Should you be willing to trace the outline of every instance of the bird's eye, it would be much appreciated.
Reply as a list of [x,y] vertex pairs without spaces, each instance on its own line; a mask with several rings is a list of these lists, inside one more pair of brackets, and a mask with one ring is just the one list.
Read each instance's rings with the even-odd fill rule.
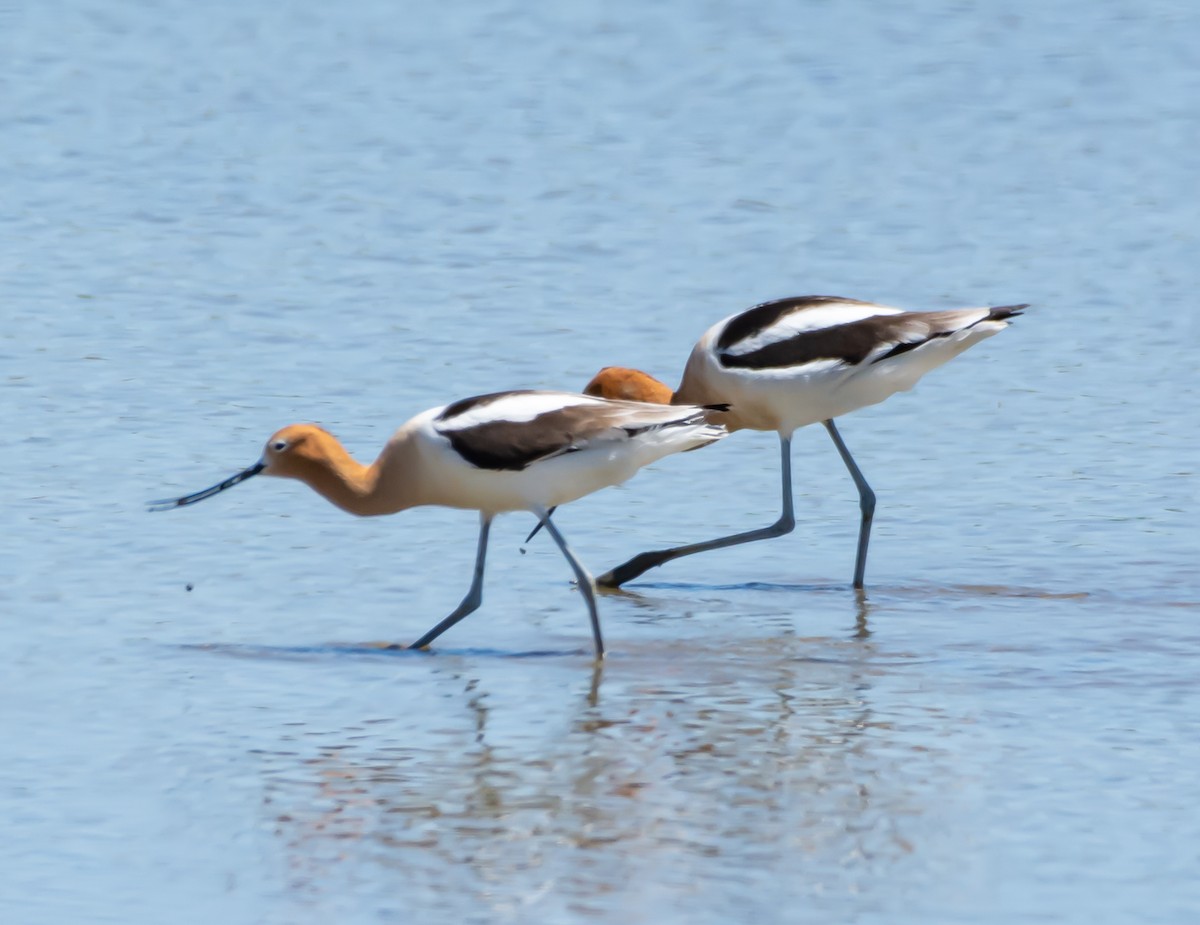
[[279,440],[272,443],[271,449],[277,452],[281,452],[287,448],[287,443],[283,440]]

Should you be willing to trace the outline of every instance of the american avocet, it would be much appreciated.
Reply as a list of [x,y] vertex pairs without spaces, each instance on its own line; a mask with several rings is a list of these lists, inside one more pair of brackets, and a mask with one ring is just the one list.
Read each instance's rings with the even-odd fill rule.
[[150,510],[164,510],[199,502],[260,473],[301,480],[341,509],[359,516],[390,515],[422,504],[479,510],[480,528],[472,583],[460,606],[410,646],[421,649],[480,606],[488,535],[493,518],[504,511],[529,510],[544,524],[572,568],[586,602],[598,659],[604,651],[591,577],[547,515],[548,509],[627,480],[640,468],[664,456],[708,444],[726,435],[724,427],[710,422],[709,415],[726,407],[664,407],[551,391],[508,391],[468,398],[417,415],[397,430],[373,464],[365,466],[354,460],[334,435],[313,424],[296,424],[281,429],[268,439],[259,462],[205,490],[175,499],[153,502]]
[[834,418],[884,400],[897,391],[911,389],[922,375],[1004,328],[1026,305],[923,312],[912,312],[852,299],[824,296],[804,296],[766,302],[718,322],[694,345],[677,392],[643,372],[617,367],[604,368],[584,389],[587,394],[620,399],[687,404],[730,403],[730,412],[716,416],[731,432],[742,428],[777,432],[780,438],[783,511],[771,526],[699,543],[641,553],[596,579],[600,586],[617,587],[656,566],[683,556],[788,534],[794,527],[790,452],[791,436],[797,428],[820,421],[824,424],[859,491],[861,517],[853,584],[861,589],[876,498],[834,425]]

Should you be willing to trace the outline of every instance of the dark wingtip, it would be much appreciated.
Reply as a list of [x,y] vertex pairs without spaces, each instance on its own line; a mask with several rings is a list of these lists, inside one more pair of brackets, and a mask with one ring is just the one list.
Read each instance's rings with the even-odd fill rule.
[[1024,310],[1031,306],[1027,303],[1011,305],[992,307],[989,310],[988,320],[1004,320],[1020,316]]
[[721,412],[725,412],[729,411],[731,407],[731,403],[714,403],[701,406],[701,407],[707,410]]

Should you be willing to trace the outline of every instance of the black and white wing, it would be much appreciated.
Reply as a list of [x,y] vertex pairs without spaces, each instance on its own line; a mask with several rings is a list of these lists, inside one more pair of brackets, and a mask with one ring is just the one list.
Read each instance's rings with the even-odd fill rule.
[[507,391],[468,398],[444,407],[433,417],[432,426],[464,461],[480,469],[519,471],[559,456],[586,450],[612,448],[635,441],[672,445],[666,452],[676,451],[711,442],[725,435],[722,427],[708,423],[705,409],[687,406],[658,406],[636,402],[614,401],[572,393],[541,391]]
[[720,367],[748,371],[796,370],[806,366],[828,367],[830,363],[852,367],[879,362],[915,349],[934,340],[956,334],[984,322],[1001,322],[1019,314],[1024,305],[930,312],[908,312],[878,304],[830,296],[808,296],[765,302],[723,322],[710,347]]

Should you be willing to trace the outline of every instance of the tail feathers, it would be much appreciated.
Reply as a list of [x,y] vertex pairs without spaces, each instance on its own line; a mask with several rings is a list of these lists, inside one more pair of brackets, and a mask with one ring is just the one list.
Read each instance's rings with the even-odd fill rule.
[[687,448],[682,452],[689,452],[702,448],[720,440],[728,435],[728,432],[724,425],[709,423],[701,430],[694,435],[698,442],[693,446]]
[[728,435],[729,431],[726,425],[719,416],[715,418],[710,415],[728,412],[731,407],[729,402],[708,404],[701,406],[706,413],[705,417],[706,425],[701,435],[705,438],[704,443],[692,449],[697,449],[719,440]]
[[1010,320],[1021,315],[1029,304],[1015,304],[1004,306],[907,314],[891,317],[895,326],[892,333],[895,339],[891,347],[869,359],[870,366],[913,352],[926,345],[951,342],[959,352],[979,340],[1003,330]]
[[989,313],[986,320],[995,321],[1006,320],[1020,316],[1025,309],[1029,308],[1029,303],[1021,304],[993,307],[989,308]]
[[725,412],[730,407],[728,403],[720,403],[711,405],[684,407],[685,414],[666,420],[653,421],[647,424],[627,425],[621,428],[631,437],[646,433],[674,428],[693,428],[699,425],[703,427],[702,434],[716,434],[711,439],[718,439],[726,433],[724,426],[713,422],[708,412]]

